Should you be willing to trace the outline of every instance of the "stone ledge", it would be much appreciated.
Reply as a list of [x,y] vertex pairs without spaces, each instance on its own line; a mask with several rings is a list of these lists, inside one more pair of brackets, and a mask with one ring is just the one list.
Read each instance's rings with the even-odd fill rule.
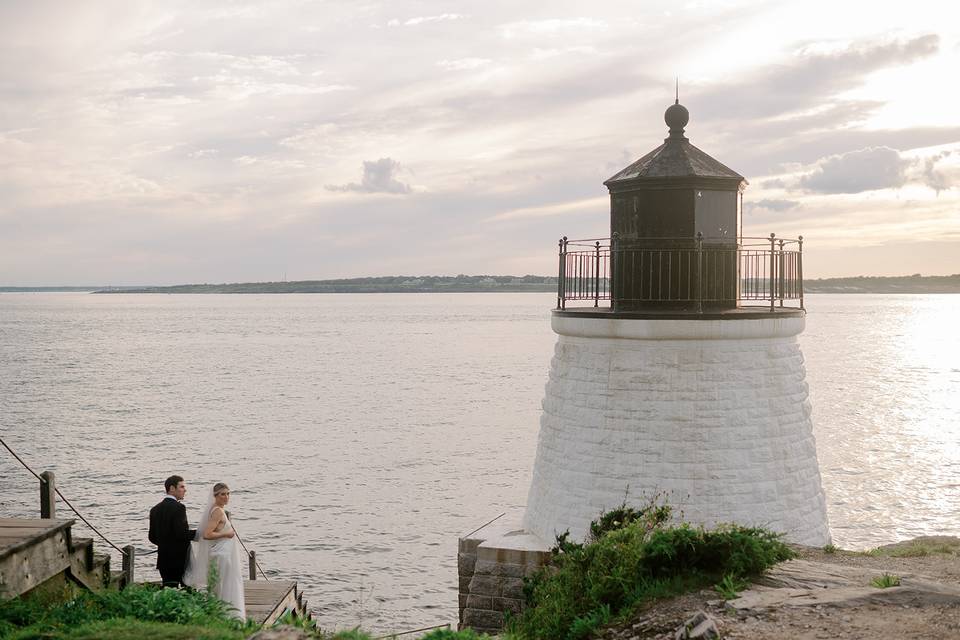
[[541,567],[549,558],[549,546],[538,537],[521,528],[521,513],[513,513],[460,539],[458,559],[460,619],[459,628],[471,628],[478,632],[495,634],[501,632],[506,613],[517,614],[523,609],[523,579]]
[[752,317],[742,317],[731,320],[709,319],[620,319],[612,317],[591,317],[583,315],[560,315],[555,312],[550,321],[554,332],[564,336],[580,338],[604,338],[638,340],[733,340],[790,337],[803,332],[805,320],[802,311],[798,314],[770,314],[760,318]]

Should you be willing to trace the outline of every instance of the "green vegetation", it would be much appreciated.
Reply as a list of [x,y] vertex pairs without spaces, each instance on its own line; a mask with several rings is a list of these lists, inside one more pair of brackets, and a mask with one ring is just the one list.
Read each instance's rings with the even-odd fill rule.
[[825,554],[829,554],[831,555],[836,553],[838,549],[835,545],[831,544],[827,544],[822,549]]
[[461,274],[457,276],[395,276],[326,280],[279,282],[204,284],[192,284],[161,287],[117,288],[100,290],[95,293],[305,293],[374,293],[421,292],[556,292],[557,278],[553,276],[490,276],[486,275],[470,276]]
[[884,574],[875,578],[871,582],[872,586],[882,589],[891,587],[900,586],[901,582],[899,576],[884,573]]
[[161,588],[149,585],[136,585],[122,591],[86,592],[59,602],[53,594],[0,601],[0,638],[15,640],[34,638],[73,640],[84,638],[152,638],[167,640],[194,638],[223,640],[244,638],[255,629],[255,625],[240,623],[227,615],[225,604],[205,593]]
[[[685,524],[670,525],[671,508],[653,502],[640,510],[624,505],[602,515],[590,525],[590,537],[584,544],[569,541],[568,533],[558,536],[550,564],[525,582],[525,610],[507,621],[507,636],[515,640],[582,640],[602,626],[625,619],[645,603],[713,585],[724,599],[733,599],[747,586],[746,578],[760,574],[769,567],[794,555],[778,536],[764,529],[727,525],[710,530]],[[243,640],[258,628],[253,623],[240,623],[228,615],[225,604],[205,593],[138,585],[123,590],[94,594],[48,593],[0,602],[0,640],[91,640],[98,638],[169,640]],[[319,640],[371,640],[370,636],[357,628],[332,634],[317,629],[313,622],[287,616],[280,623],[301,628]],[[424,636],[424,640],[490,640],[474,632],[439,629]],[[882,588],[899,584],[899,577],[886,575],[874,581],[874,585]]]
[[[242,623],[229,616],[224,603],[202,592],[160,588],[153,585],[137,585],[121,591],[110,591],[97,594],[88,592],[74,593],[61,586],[59,591],[48,590],[23,597],[0,602],[0,639],[5,640],[150,640],[244,640],[260,628],[253,622]],[[320,630],[313,621],[286,614],[275,625],[295,627],[320,640],[372,640],[371,636],[358,628],[331,633]],[[427,640],[489,640],[488,636],[469,631],[456,632],[441,629],[424,636]]]
[[[0,292],[66,292],[125,293],[351,293],[420,292],[478,292],[503,291],[556,292],[558,277],[530,275],[521,276],[465,275],[461,274],[456,276],[391,276],[320,280],[203,284],[189,284],[169,286],[134,286],[86,287],[82,286],[26,287],[0,286]],[[941,276],[913,275],[885,277],[865,276],[817,279],[805,279],[804,293],[960,293],[960,274]]]
[[714,587],[723,600],[733,600],[739,597],[739,593],[748,586],[748,582],[732,574],[726,574],[720,582]]
[[567,533],[558,537],[551,564],[528,580],[525,590],[527,606],[521,614],[508,621],[508,632],[522,640],[580,640],[610,621],[626,617],[639,606],[654,599],[671,596],[712,585],[723,585],[731,594],[743,586],[743,578],[759,574],[776,563],[790,558],[793,554],[777,535],[763,529],[728,525],[710,531],[685,524],[673,526],[667,524],[671,513],[669,507],[652,504],[639,510],[623,506],[613,512],[603,515],[591,525],[591,540],[584,544],[570,543]]
[[471,629],[459,631],[454,631],[450,629],[438,629],[427,634],[421,637],[420,640],[489,640],[490,637],[485,634],[479,634]]
[[907,276],[881,277],[865,276],[804,280],[804,293],[905,293],[920,294],[943,293],[960,293],[960,274],[944,276],[923,276],[919,273]]
[[920,538],[906,542],[877,548],[866,552],[866,555],[901,558],[922,557],[932,555],[960,555],[960,542],[956,539],[930,538]]

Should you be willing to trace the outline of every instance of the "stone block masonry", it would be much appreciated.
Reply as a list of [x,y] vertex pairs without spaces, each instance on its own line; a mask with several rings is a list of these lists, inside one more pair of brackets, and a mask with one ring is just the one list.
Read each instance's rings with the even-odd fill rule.
[[803,317],[725,320],[625,320],[553,316],[553,328],[559,335],[545,394],[536,458],[523,527],[541,539],[554,540],[555,533],[570,529],[572,539],[584,539],[591,519],[625,501],[636,503],[659,493],[689,521],[709,526],[726,522],[765,527],[785,534],[786,540],[816,546],[830,542],[802,358],[795,336],[803,330]]
[[494,634],[501,632],[507,616],[520,613],[524,607],[523,594],[524,577],[529,576],[545,564],[549,558],[549,546],[535,536],[521,529],[519,523],[521,514],[514,513],[459,539],[458,558],[459,602],[459,629],[471,628],[479,632]]

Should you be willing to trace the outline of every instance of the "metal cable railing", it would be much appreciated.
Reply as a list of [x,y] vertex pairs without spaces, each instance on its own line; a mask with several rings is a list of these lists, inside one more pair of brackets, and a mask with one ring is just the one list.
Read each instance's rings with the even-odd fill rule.
[[[59,488],[54,486],[54,491],[73,512],[77,517],[109,545],[119,552],[125,555],[125,551],[115,544],[102,533],[84,517],[62,493]],[[49,481],[38,474],[25,462],[20,457],[1,437],[0,442],[23,467],[42,483],[46,483]]]
[[233,528],[236,538],[247,555],[250,565],[250,579],[254,580],[256,576],[255,572],[252,567],[254,567],[260,571],[260,573],[265,580],[269,581],[269,578],[260,566],[256,558],[256,553],[249,551],[243,542],[232,520],[230,521]]

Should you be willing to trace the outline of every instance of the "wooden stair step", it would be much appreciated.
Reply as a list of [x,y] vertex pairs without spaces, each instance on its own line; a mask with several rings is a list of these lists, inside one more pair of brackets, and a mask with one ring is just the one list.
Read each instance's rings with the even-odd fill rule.
[[92,538],[71,538],[70,545],[70,550],[72,554],[82,554],[84,559],[84,567],[88,570],[92,570],[95,561],[94,542]]
[[126,574],[122,571],[110,571],[108,585],[110,588],[121,589],[126,586]]
[[106,574],[110,574],[110,568],[111,558],[109,554],[94,552],[94,562],[91,568],[94,571],[98,571]]

